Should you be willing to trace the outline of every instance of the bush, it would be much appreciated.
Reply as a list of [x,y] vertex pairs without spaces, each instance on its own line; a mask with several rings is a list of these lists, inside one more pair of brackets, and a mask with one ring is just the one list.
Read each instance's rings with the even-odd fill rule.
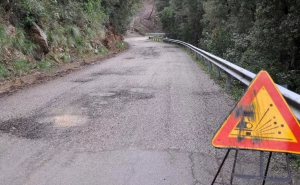
[[70,55],[65,54],[61,54],[60,59],[64,62],[69,62],[70,60]]
[[12,39],[12,46],[16,49],[22,52],[23,54],[28,55],[32,55],[32,54],[36,47],[37,47],[35,43],[34,43],[25,36],[25,32],[24,29],[20,28],[16,28],[17,32],[16,36]]
[[0,54],[1,54],[3,46],[7,41],[8,39],[8,35],[6,30],[3,24],[0,23]]
[[8,76],[8,72],[5,66],[0,64],[0,78],[6,78]]
[[120,42],[117,44],[117,48],[120,50],[122,50],[126,49],[126,45],[122,42]]
[[43,60],[37,63],[37,66],[41,69],[45,70],[49,70],[54,66],[54,62],[46,59],[43,59]]
[[14,71],[18,74],[16,75],[20,75],[19,76],[27,72],[31,69],[31,65],[25,60],[23,59],[19,59],[17,60],[13,63],[13,65]]

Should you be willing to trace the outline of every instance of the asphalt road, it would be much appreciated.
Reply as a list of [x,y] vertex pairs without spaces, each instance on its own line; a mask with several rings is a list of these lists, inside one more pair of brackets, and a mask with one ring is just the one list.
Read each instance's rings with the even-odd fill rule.
[[[20,91],[12,95],[0,98],[0,184],[8,185],[138,185],[209,185],[225,152],[211,147],[210,141],[220,124],[229,113],[235,104],[186,53],[176,46],[164,43],[148,41],[143,38],[130,38],[126,41],[132,46],[129,50],[116,56],[58,79]],[[239,156],[237,171],[254,173],[258,171],[257,152],[242,152]],[[232,153],[227,166],[218,181],[228,183],[230,169],[232,158]],[[282,166],[272,165],[270,173],[282,174]],[[275,156],[276,164],[283,165],[281,156]],[[236,184],[257,184],[257,182],[235,181]]]

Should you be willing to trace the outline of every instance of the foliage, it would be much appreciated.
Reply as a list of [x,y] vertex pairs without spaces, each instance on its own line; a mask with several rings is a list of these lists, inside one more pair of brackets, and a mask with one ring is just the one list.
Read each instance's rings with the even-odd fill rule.
[[19,59],[15,61],[13,66],[14,68],[14,70],[19,76],[29,71],[31,68],[30,64],[25,60],[21,59]]
[[8,73],[8,72],[5,66],[0,64],[0,79],[3,78],[7,77]]
[[299,1],[295,0],[285,1],[287,0],[256,0],[252,1],[242,0],[238,1],[232,0],[155,0],[157,8],[164,29],[168,37],[180,39],[199,46],[200,47],[256,73],[263,69],[267,70],[278,84],[287,84],[289,89],[300,93],[300,5]]
[[5,43],[7,40],[7,32],[3,24],[0,23],[0,52],[1,54],[2,47]]
[[102,0],[102,5],[104,8],[105,12],[109,17],[109,22],[116,28],[117,32],[121,33],[122,34],[126,32],[129,28],[132,17],[137,11],[140,6],[142,1],[140,0]]
[[117,44],[117,48],[120,50],[122,50],[126,49],[126,44],[125,46],[124,42],[120,42]]
[[69,62],[70,60],[70,55],[65,54],[61,54],[60,59],[64,62]]
[[37,63],[38,68],[45,70],[49,70],[54,66],[55,66],[54,62],[50,60],[44,59],[41,60],[41,61]]
[[33,40],[28,39],[25,34],[25,31],[21,28],[17,28],[17,33],[16,35],[11,41],[12,46],[23,53],[23,54],[30,55],[31,55],[35,48],[36,48],[36,44],[31,41]]

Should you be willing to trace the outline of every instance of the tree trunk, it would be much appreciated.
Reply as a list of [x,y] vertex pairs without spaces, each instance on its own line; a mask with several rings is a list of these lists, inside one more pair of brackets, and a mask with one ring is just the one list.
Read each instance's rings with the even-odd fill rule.
[[154,4],[151,12],[148,18],[148,20],[150,20],[152,15],[154,11],[154,7],[155,9]]

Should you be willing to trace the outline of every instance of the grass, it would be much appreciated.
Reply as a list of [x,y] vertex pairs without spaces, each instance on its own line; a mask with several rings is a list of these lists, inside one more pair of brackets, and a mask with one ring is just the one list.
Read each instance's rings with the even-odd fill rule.
[[110,51],[108,49],[104,47],[100,47],[99,50],[99,55],[104,55],[108,53]]
[[31,68],[32,70],[32,66],[25,60],[23,59],[19,59],[17,60],[13,63],[13,67],[16,74],[20,76],[25,73],[29,71]]
[[124,42],[121,42],[117,43],[117,48],[120,50],[125,50],[126,48],[126,46]]
[[30,39],[25,36],[25,31],[21,28],[17,28],[17,33],[16,35],[11,41],[12,46],[16,49],[22,52],[23,54],[27,55],[31,55],[36,48],[37,45],[30,40]]
[[41,60],[41,61],[37,63],[38,68],[42,69],[43,70],[49,70],[56,65],[54,61],[45,59]]
[[60,59],[64,62],[69,62],[70,60],[70,55],[66,54],[61,54]]
[[6,43],[7,39],[7,35],[6,30],[3,24],[0,23],[0,55],[2,51],[2,46]]
[[8,72],[5,66],[0,64],[0,78],[6,78],[8,76]]

